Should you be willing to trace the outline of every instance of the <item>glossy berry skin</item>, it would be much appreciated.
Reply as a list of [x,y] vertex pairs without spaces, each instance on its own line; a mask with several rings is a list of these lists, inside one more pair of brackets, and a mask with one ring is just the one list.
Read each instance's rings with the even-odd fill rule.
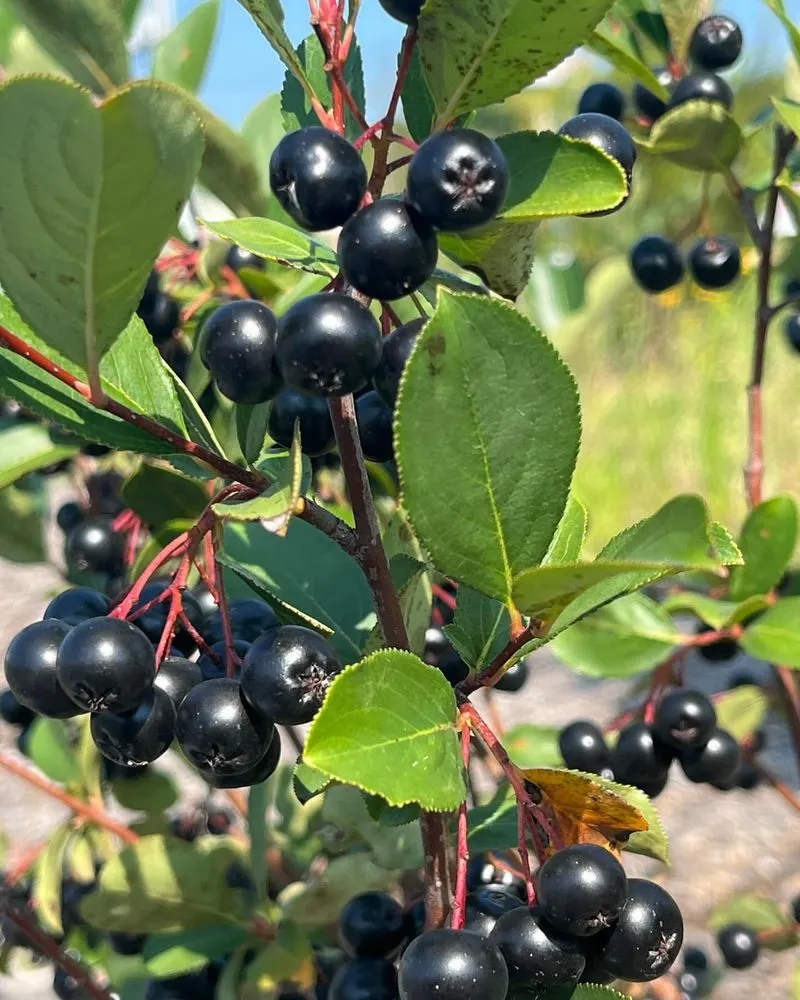
[[266,752],[254,766],[236,775],[222,775],[206,770],[200,771],[204,779],[213,787],[219,789],[242,788],[259,784],[271,777],[277,768],[281,758],[281,740],[279,732],[275,731],[271,742]]
[[244,661],[241,680],[243,696],[258,713],[282,725],[297,725],[310,722],[319,710],[330,685],[342,668],[341,660],[335,650],[327,640],[312,630],[301,626],[287,625],[273,630],[254,643],[248,651]]
[[36,717],[36,713],[31,709],[21,703],[10,689],[5,689],[0,696],[0,716],[7,724],[22,727],[24,727],[31,723]]
[[670,693],[663,698],[657,707],[652,726],[653,732],[661,742],[676,749],[697,748],[704,746],[716,726],[716,713],[710,700],[700,692],[688,690],[678,690]]
[[698,71],[685,77],[678,82],[673,90],[669,106],[671,109],[695,100],[702,100],[723,105],[727,110],[731,109],[734,100],[733,93],[727,82],[712,72]]
[[401,378],[406,364],[426,321],[424,318],[418,318],[393,330],[382,342],[381,357],[373,377],[375,388],[388,406],[394,409],[396,402]]
[[339,238],[338,251],[339,262],[346,279],[355,289],[370,298],[391,301],[413,293],[430,277],[435,268],[438,255],[438,242],[434,229],[411,208],[401,201],[384,197],[361,209],[344,226]]
[[189,691],[204,679],[200,664],[185,658],[172,656],[165,658],[161,664],[154,680],[154,686],[159,688],[169,696],[176,710]]
[[724,783],[736,775],[741,759],[741,752],[737,742],[727,731],[718,728],[713,731],[704,747],[683,751],[680,755],[680,762],[686,776],[691,781],[697,783],[713,782]]
[[[648,89],[638,81],[634,86],[632,95],[635,107],[639,114],[651,122],[655,122],[666,113],[668,106],[659,96]],[[661,67],[654,70],[656,77],[664,87],[671,90],[674,83],[673,76],[667,67]]]
[[342,942],[347,951],[354,956],[383,958],[392,954],[407,936],[403,908],[391,897],[381,892],[365,892],[351,899],[342,910],[339,921],[339,931]]
[[581,937],[594,934],[612,925],[621,910],[626,898],[627,882],[624,870],[613,854],[598,845],[582,844],[568,847],[556,853],[543,864],[537,876],[537,896],[542,916],[559,931]]
[[602,965],[615,977],[637,982],[649,982],[665,974],[678,956],[683,940],[683,920],[679,909],[673,898],[663,888],[648,880],[636,878],[628,880],[628,897],[615,925],[600,949],[599,958]]
[[[215,662],[207,653],[199,657],[197,664],[203,680],[208,680],[227,676],[228,656],[225,640],[221,640],[212,645],[210,649],[217,657],[219,662]],[[238,639],[234,639],[234,650],[240,661],[243,661],[252,643]],[[239,679],[241,667],[235,665],[235,676]]]
[[397,1000],[397,976],[393,963],[382,958],[363,957],[347,962],[339,968],[333,977],[328,995],[328,1000]]
[[390,462],[393,457],[393,412],[375,390],[362,394],[355,403],[357,425],[363,453],[367,460],[378,463]]
[[324,397],[312,395],[285,387],[274,399],[268,421],[268,433],[275,442],[285,448],[290,448],[292,444],[295,422],[299,420],[299,429],[302,452],[310,457],[318,457],[332,450],[335,445],[334,432],[327,401]]
[[527,681],[529,673],[528,665],[524,661],[520,661],[507,670],[503,675],[493,686],[495,690],[510,693],[517,693],[522,689]]
[[559,733],[559,748],[567,768],[595,774],[599,774],[605,770],[611,769],[611,755],[602,732],[593,722],[582,720],[570,724]]
[[577,983],[585,966],[582,944],[578,939],[560,934],[548,925],[539,913],[522,906],[500,917],[489,938],[490,943],[496,945],[504,958],[508,971],[510,992],[513,997],[515,988],[523,988],[530,994],[556,986],[564,986]]
[[158,290],[155,295],[149,309],[138,312],[154,342],[158,346],[166,344],[171,338],[180,325],[180,307],[177,301],[164,291]]
[[559,134],[594,145],[619,163],[630,181],[637,156],[636,145],[628,132],[618,121],[603,114],[589,113],[576,116],[564,124],[559,130]]
[[786,320],[784,328],[785,336],[791,348],[796,352],[800,353],[800,314],[795,313],[790,315]]
[[635,723],[622,730],[612,754],[612,768],[618,781],[639,787],[651,794],[653,789],[660,785],[659,791],[665,786],[669,767],[673,756],[672,750],[661,742],[654,734],[651,728],[643,723]]
[[416,23],[422,8],[424,0],[379,0],[380,5],[390,16],[404,24],[410,25]]
[[755,964],[760,954],[760,946],[756,933],[747,925],[734,923],[723,927],[718,933],[717,942],[724,961],[729,968],[738,969],[748,968]]
[[740,26],[732,18],[721,15],[714,15],[704,19],[696,26],[690,42],[689,55],[694,65],[702,70],[715,71],[727,68],[734,64],[740,56],[743,45],[743,38]]
[[281,388],[281,378],[275,364],[276,341],[278,324],[274,313],[263,303],[253,300],[238,300],[226,304],[217,309],[205,320],[199,334],[199,341],[202,361],[210,371],[219,391],[237,404],[255,405],[273,398]]
[[111,605],[110,599],[100,592],[87,587],[75,587],[62,592],[51,600],[44,612],[43,619],[58,619],[71,626],[91,618],[104,616],[109,612]]
[[454,128],[433,134],[423,142],[415,153],[409,166],[405,200],[424,221],[437,230],[452,232],[468,230],[488,223],[501,211],[508,190],[509,170],[506,157],[496,142],[483,134],[472,129]]
[[706,289],[716,290],[727,287],[739,276],[741,268],[741,257],[739,248],[733,240],[717,236],[699,240],[692,249],[689,256],[689,264],[692,275],[697,284]]
[[362,389],[371,378],[380,358],[381,336],[378,324],[368,309],[349,296],[338,293],[320,293],[300,300],[288,310],[280,320],[277,345],[277,362],[287,386],[318,396],[342,396]]
[[483,886],[499,887],[516,894],[522,901],[526,896],[525,881],[511,871],[497,865],[484,855],[478,855],[471,858],[468,866],[467,881],[468,889],[473,892]]
[[261,271],[265,270],[266,263],[264,259],[238,245],[232,245],[227,252],[225,259],[225,265],[238,274],[242,268],[247,268]]
[[186,696],[178,709],[176,731],[181,747],[188,759],[202,772],[224,777],[241,775],[262,761],[274,736],[274,724],[251,709],[242,696],[239,682],[233,679],[218,678],[205,681],[198,685]]
[[14,695],[21,704],[36,713],[55,718],[71,718],[81,713],[82,709],[74,703],[58,681],[57,670],[57,654],[70,630],[69,625],[54,619],[29,624],[14,637],[8,647],[5,657],[5,673],[7,682]]
[[621,90],[613,84],[606,82],[597,82],[588,87],[581,96],[578,107],[578,114],[591,113],[599,113],[619,121],[623,118],[625,106],[625,99]]
[[[264,601],[254,598],[240,598],[229,601],[228,608],[232,632],[235,639],[252,642],[266,631],[279,625],[280,621],[272,608]],[[217,611],[209,618],[205,635],[206,641],[211,645],[224,639],[224,632],[220,613]]]
[[403,955],[399,967],[399,988],[401,1000],[425,1000],[430,997],[439,1000],[505,1000],[508,987],[508,972],[500,950],[493,944],[476,934],[444,928],[425,932],[413,941]]
[[99,516],[87,519],[72,530],[67,537],[65,547],[65,555],[67,563],[76,567],[79,571],[101,573],[113,576],[121,571],[123,564],[123,541],[121,536],[112,530],[112,518],[108,516]]
[[62,505],[58,510],[56,516],[56,523],[63,533],[67,534],[84,521],[85,517],[85,513],[78,503],[71,501]]
[[343,225],[357,209],[367,189],[367,170],[358,152],[342,135],[317,126],[310,126],[285,136],[274,150],[270,162],[270,184],[273,192],[281,205],[297,224],[310,231],[324,231]]
[[214,596],[203,581],[192,588],[191,593],[194,599],[200,607],[204,615],[208,618],[218,610],[218,605]]
[[500,918],[509,911],[523,906],[522,901],[512,888],[499,884],[492,884],[481,887],[467,895],[465,912],[466,916],[464,929],[483,937],[488,938]]
[[632,249],[630,257],[631,270],[639,286],[648,293],[658,294],[675,286],[684,278],[685,266],[682,253],[675,243],[664,236],[650,235],[639,240]]
[[134,711],[121,714],[103,713],[92,715],[91,726],[92,738],[103,755],[113,762],[127,767],[141,766],[155,760],[167,751],[175,735],[176,711],[172,698],[161,688],[153,685],[145,694],[141,702]]
[[153,646],[144,634],[131,623],[119,619],[99,617],[83,622],[73,628],[63,642],[58,652],[57,665],[59,683],[76,704],[86,711],[99,712],[128,712],[136,709],[155,679],[155,659]]

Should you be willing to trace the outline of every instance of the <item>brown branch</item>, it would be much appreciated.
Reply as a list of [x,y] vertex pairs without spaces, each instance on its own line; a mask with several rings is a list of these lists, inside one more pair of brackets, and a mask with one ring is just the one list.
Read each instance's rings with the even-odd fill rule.
[[506,645],[490,664],[481,671],[467,678],[458,685],[458,693],[468,695],[485,686],[492,686],[501,676],[501,672],[505,666],[519,651],[524,646],[536,636],[538,630],[539,622],[533,621],[509,641]]

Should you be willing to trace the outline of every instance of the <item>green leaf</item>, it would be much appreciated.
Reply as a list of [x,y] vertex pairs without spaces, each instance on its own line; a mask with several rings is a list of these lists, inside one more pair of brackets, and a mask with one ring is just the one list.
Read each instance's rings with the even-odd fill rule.
[[127,809],[155,813],[162,813],[176,802],[179,794],[175,783],[167,774],[149,769],[144,774],[117,780],[112,783],[113,794],[121,806]]
[[34,35],[39,43],[64,69],[77,82],[102,94],[125,82],[128,77],[128,63],[122,19],[107,0],[12,0],[15,10]]
[[243,1000],[253,1000],[276,996],[276,990],[281,984],[290,983],[304,990],[312,986],[317,978],[310,939],[298,924],[284,920],[278,927],[275,939],[266,945],[248,965],[240,995]]
[[663,156],[685,168],[705,172],[725,171],[733,162],[741,149],[743,137],[741,128],[731,114],[720,104],[707,101],[695,100],[681,105],[669,111],[654,124],[648,141],[641,141],[642,145],[652,153]]
[[[496,301],[441,291],[435,315],[426,323],[405,371],[395,422],[396,450],[406,508],[419,538],[441,571],[505,603],[511,599],[514,577],[542,559],[565,509],[580,436],[578,400],[573,378],[547,339],[518,313]],[[441,503],[445,496],[459,497],[456,505]],[[430,435],[430,426],[441,426],[441,434]]]
[[202,838],[190,844],[182,840],[159,836],[148,836],[125,848],[102,868],[96,889],[82,900],[81,911],[86,921],[99,929],[127,933],[173,933],[224,924],[247,928],[245,916],[246,893],[227,886],[226,875],[232,863],[241,863],[241,854],[227,838]]
[[742,894],[730,898],[713,910],[707,922],[710,931],[718,931],[731,923],[742,923],[757,932],[774,932],[785,928],[786,935],[770,937],[761,946],[773,950],[783,950],[798,943],[798,935],[793,920],[775,900],[752,894]]
[[731,572],[729,591],[730,598],[735,601],[741,601],[751,596],[767,594],[780,580],[794,553],[797,537],[798,519],[796,502],[789,496],[779,496],[761,503],[750,511],[744,523],[738,543],[744,559],[744,565],[734,567]]
[[627,677],[650,670],[667,659],[682,639],[669,616],[656,602],[641,594],[633,594],[617,600],[564,631],[553,641],[552,648],[556,656],[577,672],[595,677]]
[[33,883],[33,895],[38,920],[46,931],[59,937],[64,934],[61,915],[62,885],[65,855],[74,832],[68,823],[52,832],[45,849],[37,860]]
[[560,727],[555,727],[523,723],[512,728],[506,734],[503,742],[513,762],[521,769],[564,766],[559,746]]
[[583,504],[570,493],[565,511],[553,537],[547,552],[543,560],[543,564],[557,564],[579,560],[581,555],[586,534],[588,519],[588,513]]
[[10,485],[29,473],[59,462],[64,459],[72,457],[78,450],[77,444],[61,443],[54,441],[46,427],[36,423],[13,424],[0,430],[0,490]]
[[467,586],[461,586],[458,592],[457,604],[453,622],[443,628],[447,637],[471,669],[478,671],[489,665],[508,643],[510,636],[510,615],[505,605]]
[[715,704],[718,725],[729,732],[739,743],[750,737],[762,726],[769,709],[768,698],[758,685],[745,685],[725,693]]
[[690,612],[714,629],[719,630],[727,624],[737,608],[737,602],[714,599],[705,594],[691,591],[682,591],[676,594],[668,595],[661,605],[662,609],[670,614],[685,612]]
[[209,962],[227,955],[247,939],[248,933],[246,929],[227,925],[212,926],[173,934],[148,934],[142,954],[148,972],[156,979],[167,979],[188,974],[204,968]]
[[707,11],[707,0],[669,0],[662,5],[663,16],[669,33],[673,55],[679,62],[683,62],[688,50],[689,41],[698,22]]
[[459,113],[499,102],[521,90],[556,66],[587,38],[612,5],[613,0],[582,0],[577,4],[572,0],[463,0],[455,17],[450,0],[428,0],[419,19],[420,50],[425,73],[436,103],[440,124],[444,124]]
[[0,557],[13,563],[29,563],[44,562],[46,558],[44,539],[44,506],[41,492],[32,494],[13,486],[0,490]]
[[397,874],[376,865],[367,852],[359,852],[333,858],[320,874],[311,874],[307,881],[290,884],[279,896],[278,901],[286,917],[304,926],[323,927],[337,921],[344,905],[352,898],[356,886],[359,892],[385,890],[396,884]]
[[464,798],[465,786],[455,726],[456,708],[454,692],[442,674],[410,653],[397,650],[383,650],[346,669],[334,681],[308,735],[304,755],[306,762],[329,776],[381,796],[396,807],[417,801],[426,810],[453,811]]
[[629,190],[624,172],[619,164],[592,145],[549,132],[522,131],[500,136],[497,141],[507,158],[510,168],[509,189],[502,215],[505,221],[533,221],[545,218],[578,215],[615,208],[623,201]]
[[185,91],[185,98],[202,121],[205,138],[205,149],[200,169],[199,181],[237,215],[263,215],[269,207],[269,199],[259,165],[256,161],[247,140]]
[[26,322],[49,344],[91,373],[130,321],[156,257],[174,227],[197,174],[203,143],[199,122],[176,90],[159,83],[143,80],[116,93],[97,109],[87,93],[72,85],[48,78],[19,78],[0,88],[0,132],[2,136],[0,207],[4,222],[0,236],[0,281]]
[[132,510],[147,524],[157,529],[169,521],[179,519],[196,520],[207,505],[208,497],[203,487],[196,481],[164,467],[143,463],[133,476],[124,483],[122,495],[126,505]]
[[369,813],[370,817],[383,826],[393,827],[404,826],[419,819],[421,811],[418,805],[412,804],[401,807],[395,807],[388,804],[382,797],[362,793]]
[[4,2],[0,7],[0,64],[6,63],[12,37],[17,30],[18,22],[10,5]]
[[747,627],[739,640],[740,646],[748,653],[756,658],[788,666],[794,669],[800,669],[800,597],[787,597],[781,599],[766,611]]
[[634,832],[622,847],[625,851],[652,858],[665,864],[669,864],[669,843],[667,834],[659,815],[651,799],[639,789],[594,775],[586,775],[594,781],[613,792],[642,813],[648,824],[648,830]]
[[300,803],[304,805],[323,792],[331,783],[332,779],[315,768],[309,766],[304,760],[299,759],[293,771],[293,785],[296,797]]
[[305,75],[304,69],[284,28],[284,15],[280,0],[239,0],[240,4],[250,13],[264,36],[277,53],[283,63],[300,82],[306,91],[310,91],[311,87]]
[[281,94],[272,94],[261,101],[249,112],[241,128],[241,133],[250,146],[255,161],[259,168],[264,189],[269,189],[269,164],[272,153],[285,134],[281,111]]
[[795,60],[800,64],[800,30],[792,17],[786,13],[784,0],[765,0],[770,9],[776,14],[784,26]]
[[121,0],[120,6],[120,14],[126,31],[130,31],[134,25],[142,0]]
[[64,784],[77,780],[79,776],[77,760],[68,738],[64,721],[39,716],[33,721],[29,732],[27,754],[36,766],[46,775],[54,781]]
[[338,273],[338,264],[335,252],[328,246],[291,227],[270,219],[258,218],[249,218],[222,222],[203,221],[203,225],[216,235],[257,255],[285,266],[331,277]]
[[669,99],[669,93],[652,70],[641,60],[631,47],[626,47],[624,36],[620,33],[614,34],[604,25],[602,25],[590,35],[589,43],[591,48],[610,61],[612,65],[626,76],[639,82],[666,103]]
[[267,864],[266,866],[268,789],[266,781],[250,787],[248,798],[247,822],[250,841],[250,857],[252,877],[256,889],[257,897],[260,902],[265,899],[267,891]]
[[[330,639],[346,664],[358,659],[375,622],[371,591],[358,565],[331,539],[303,521],[292,519],[285,539],[267,532],[257,524],[228,524],[225,531],[225,565],[239,573],[248,574],[260,582],[265,591],[291,607],[319,621],[335,632]],[[242,586],[233,576],[230,580],[231,596],[252,596],[242,592]]]
[[504,298],[513,300],[519,295],[528,283],[533,262],[533,239],[538,223],[530,222],[509,222],[500,219],[465,234],[440,234],[440,249],[461,266],[473,272],[493,291]]
[[[414,822],[419,816],[419,806],[411,804],[398,808],[391,806],[379,796],[369,796],[350,785],[336,785],[326,793],[322,811],[322,821],[336,828],[333,841],[340,849],[355,846],[345,838],[368,846],[372,858],[379,867],[392,871],[396,870],[415,871],[423,865],[422,841],[418,823]],[[381,803],[379,815],[390,809],[394,811],[396,821],[384,825],[376,819],[369,805],[369,800]]]
[[219,0],[206,0],[191,11],[158,46],[153,60],[153,76],[193,92],[197,91],[203,78],[217,27],[219,15]]
[[411,60],[401,96],[402,106],[406,125],[412,138],[419,143],[425,140],[432,132],[436,119],[436,106],[425,77],[419,47],[415,46],[413,50]]

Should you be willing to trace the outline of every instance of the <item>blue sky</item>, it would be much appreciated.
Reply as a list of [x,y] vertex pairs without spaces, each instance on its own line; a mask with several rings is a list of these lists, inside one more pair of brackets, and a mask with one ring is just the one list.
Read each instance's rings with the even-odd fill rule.
[[[237,0],[222,0],[221,25],[202,95],[212,109],[238,127],[249,110],[263,97],[280,89],[284,70],[274,53]],[[359,33],[364,51],[369,118],[378,117],[387,99],[393,80],[396,54],[403,29],[383,12],[377,0],[363,0],[359,23]],[[717,10],[739,18],[745,31],[750,58],[781,59],[785,51],[782,32],[778,21],[759,0],[721,0]],[[298,42],[309,32],[307,0],[284,0],[287,30],[294,41]],[[177,0],[178,15],[183,17],[197,4],[198,0]],[[800,18],[800,0],[787,0],[787,8],[796,18]]]

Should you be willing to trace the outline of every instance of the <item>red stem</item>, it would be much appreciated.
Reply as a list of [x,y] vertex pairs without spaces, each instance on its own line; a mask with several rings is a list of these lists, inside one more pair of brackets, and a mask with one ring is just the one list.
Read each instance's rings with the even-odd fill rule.
[[[468,806],[466,799],[459,808],[458,815],[457,838],[457,860],[456,883],[452,910],[451,927],[455,930],[463,930],[465,925],[468,869],[470,855],[468,841]],[[461,743],[462,757],[465,773],[469,770],[471,732],[468,725],[464,725],[461,730]]]
[[502,675],[503,668],[519,651],[523,646],[536,637],[539,625],[538,621],[532,621],[527,627],[511,638],[504,648],[486,668],[461,682],[457,689],[459,693],[466,696],[485,686],[492,686]]
[[220,544],[220,536],[221,532],[219,526],[215,526],[212,535],[212,543],[214,551],[215,569],[217,584],[217,600],[223,628],[226,656],[226,673],[229,678],[235,677],[237,668],[241,666],[241,662],[235,648],[235,642],[232,629],[223,573],[222,569],[216,559]]

